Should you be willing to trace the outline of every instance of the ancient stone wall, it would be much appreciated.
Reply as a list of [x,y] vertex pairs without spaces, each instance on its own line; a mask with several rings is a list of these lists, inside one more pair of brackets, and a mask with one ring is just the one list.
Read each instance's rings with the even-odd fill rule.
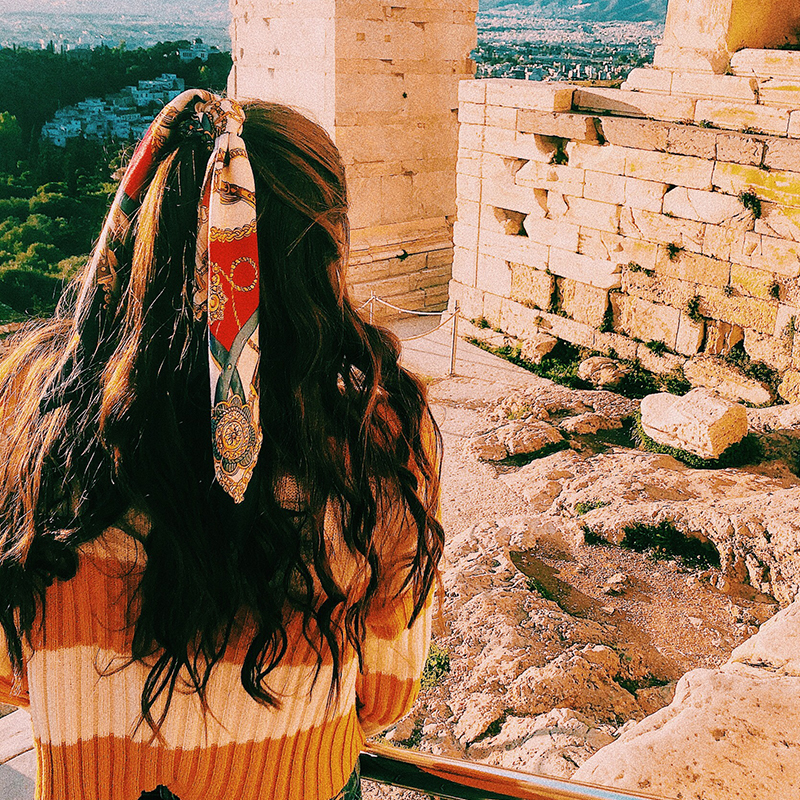
[[[458,215],[451,303],[458,299],[465,312],[522,339],[541,331],[598,351],[613,351],[663,373],[684,366],[691,381],[710,386],[725,379],[724,367],[712,359],[742,342],[748,356],[782,373],[781,395],[795,402],[800,396],[800,223],[800,52],[745,49],[734,54],[725,75],[654,68],[635,70],[620,90],[503,80],[463,81],[460,87],[460,144],[458,166]],[[763,386],[744,398],[759,403],[771,399]]]
[[477,0],[411,0],[398,5],[376,0],[231,0],[234,66],[228,88],[237,97],[259,97],[287,103],[315,117],[331,134],[344,157],[351,199],[351,251],[349,283],[358,303],[373,293],[398,305],[415,309],[444,307],[452,261],[452,223],[455,216],[455,168],[457,148],[457,94],[459,81],[475,72],[469,55],[475,44]]

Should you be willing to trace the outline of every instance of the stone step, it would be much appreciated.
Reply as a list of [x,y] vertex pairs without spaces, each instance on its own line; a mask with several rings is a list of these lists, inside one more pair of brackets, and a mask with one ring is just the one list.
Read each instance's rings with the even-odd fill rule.
[[30,800],[34,797],[36,776],[36,755],[34,751],[30,717],[25,710],[18,710],[0,719],[0,796],[5,800]]

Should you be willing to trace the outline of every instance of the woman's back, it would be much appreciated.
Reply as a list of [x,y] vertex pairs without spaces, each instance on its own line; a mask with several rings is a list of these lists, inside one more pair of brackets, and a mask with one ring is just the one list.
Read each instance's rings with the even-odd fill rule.
[[0,370],[0,618],[6,646],[0,646],[0,698],[30,699],[40,770],[40,798],[132,799],[161,783],[184,800],[230,797],[328,798],[343,788],[365,737],[402,715],[413,699],[429,636],[431,591],[443,545],[438,520],[438,437],[419,383],[398,366],[397,342],[359,319],[348,298],[344,277],[347,243],[346,196],[342,163],[326,133],[288,108],[260,103],[238,104],[190,91],[161,113],[127,171],[94,257],[53,321],[24,337]]

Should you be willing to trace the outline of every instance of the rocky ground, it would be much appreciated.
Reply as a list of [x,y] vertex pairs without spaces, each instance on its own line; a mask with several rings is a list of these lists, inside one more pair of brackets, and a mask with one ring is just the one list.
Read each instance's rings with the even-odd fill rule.
[[[796,407],[750,411],[750,426],[765,444],[765,459],[757,466],[719,470],[692,470],[671,457],[635,450],[623,421],[638,403],[604,391],[573,391],[532,376],[517,387],[480,378],[450,378],[430,383],[431,401],[444,436],[443,519],[448,536],[440,626],[434,638],[440,667],[408,716],[385,735],[389,741],[429,751],[556,776],[570,776],[599,749],[672,700],[676,681],[691,669],[717,667],[794,595],[800,566],[794,554],[800,533],[800,479],[794,474]],[[719,562],[687,565],[678,560],[658,560],[616,545],[631,525],[656,526],[663,522],[683,534],[710,542]],[[412,797],[410,792],[365,785],[365,797]],[[521,465],[533,441],[550,454]]]

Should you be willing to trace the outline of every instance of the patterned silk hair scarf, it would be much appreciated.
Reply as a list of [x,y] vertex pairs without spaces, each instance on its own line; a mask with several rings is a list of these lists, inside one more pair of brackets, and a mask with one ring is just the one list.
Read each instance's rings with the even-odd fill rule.
[[178,96],[160,112],[137,147],[121,183],[93,258],[96,282],[104,290],[106,307],[113,306],[119,294],[118,268],[132,222],[161,159],[178,136],[205,136],[214,144],[204,180],[199,215],[195,277],[194,313],[198,319],[207,317],[212,418],[212,442],[216,480],[236,503],[241,503],[255,466],[262,440],[259,418],[259,275],[254,178],[241,135],[245,115],[238,103],[201,90],[188,90]]

